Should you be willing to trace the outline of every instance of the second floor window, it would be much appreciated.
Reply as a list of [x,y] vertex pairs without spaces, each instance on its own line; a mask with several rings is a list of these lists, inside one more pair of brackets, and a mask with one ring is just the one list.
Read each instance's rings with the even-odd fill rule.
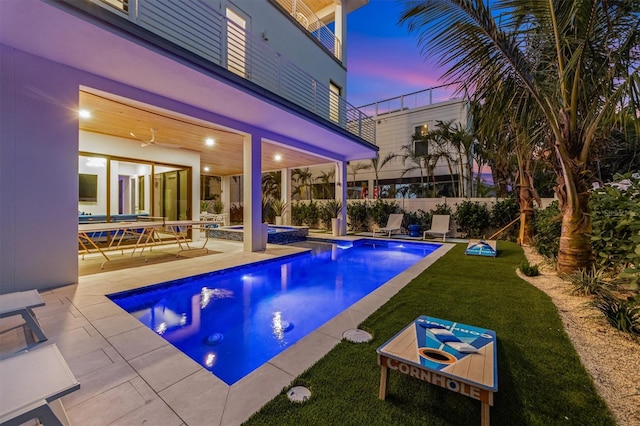
[[341,122],[340,121],[340,104],[341,88],[332,82],[330,84],[330,96],[329,100],[330,106],[329,115],[331,120],[337,123]]
[[427,124],[415,127],[414,138],[413,136],[414,148],[414,152],[416,156],[423,156],[428,155],[428,140],[425,136],[428,134],[429,128]]

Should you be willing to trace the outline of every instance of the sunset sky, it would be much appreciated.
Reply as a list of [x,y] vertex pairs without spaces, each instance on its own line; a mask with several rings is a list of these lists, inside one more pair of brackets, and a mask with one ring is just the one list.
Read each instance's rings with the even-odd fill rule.
[[442,84],[439,78],[443,72],[437,68],[434,59],[426,60],[417,45],[417,36],[408,32],[406,26],[399,26],[397,22],[403,4],[396,0],[369,0],[369,4],[353,12],[348,15],[348,36],[347,55],[348,83],[347,100],[351,105],[360,106],[421,90]]

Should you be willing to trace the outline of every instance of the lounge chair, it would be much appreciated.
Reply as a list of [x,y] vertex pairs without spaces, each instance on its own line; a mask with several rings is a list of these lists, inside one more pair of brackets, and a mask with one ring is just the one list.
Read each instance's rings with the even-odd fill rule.
[[443,243],[446,239],[446,235],[449,233],[450,219],[450,215],[433,215],[432,220],[431,229],[423,231],[423,240],[426,239],[427,235],[442,235]]
[[403,218],[403,214],[390,214],[386,226],[382,228],[376,230],[374,227],[373,234],[374,238],[376,233],[376,232],[387,233],[388,231],[388,236],[391,237],[392,232],[396,231],[400,232]]
[[47,339],[32,309],[36,307],[44,306],[45,304],[37,290],[26,291],[9,293],[0,295],[0,318],[17,315],[21,315],[39,342],[48,340]]
[[78,383],[55,344],[40,346],[36,349],[20,353],[0,361],[0,381],[3,391],[0,400],[0,425],[19,425],[36,418],[44,425],[70,425],[69,421],[60,398],[80,388]]

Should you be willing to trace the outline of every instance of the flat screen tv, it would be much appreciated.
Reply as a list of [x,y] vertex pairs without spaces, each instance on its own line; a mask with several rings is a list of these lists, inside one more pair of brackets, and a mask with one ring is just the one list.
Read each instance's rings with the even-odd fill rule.
[[97,202],[98,182],[98,175],[92,174],[87,174],[79,173],[79,202]]

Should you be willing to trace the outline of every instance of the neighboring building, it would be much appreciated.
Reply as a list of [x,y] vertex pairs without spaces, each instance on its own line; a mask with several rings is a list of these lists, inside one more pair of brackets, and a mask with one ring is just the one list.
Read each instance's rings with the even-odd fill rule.
[[[315,0],[307,6],[300,0],[290,3],[283,0],[200,0],[178,1],[142,0],[0,0],[1,145],[0,150],[0,293],[35,288],[46,288],[76,282],[78,269],[78,224],[81,212],[98,220],[115,221],[135,215],[163,216],[172,219],[198,219],[203,173],[223,177],[213,183],[229,208],[232,177],[242,176],[246,251],[261,249],[260,177],[263,171],[284,170],[283,176],[290,176],[291,168],[330,163],[340,177],[346,174],[346,162],[375,157],[375,123],[346,103],[346,41],[347,13],[366,4],[367,0]],[[338,199],[347,197],[343,186],[339,186]]]
[[[468,100],[452,96],[453,89],[448,86],[440,86],[380,101],[360,107],[363,112],[372,117],[376,124],[376,142],[379,147],[379,165],[388,154],[394,154],[399,156],[383,165],[378,166],[378,195],[382,198],[407,198],[440,196],[470,196],[469,161],[469,153],[459,151],[447,143],[441,145],[421,138],[429,132],[438,128],[438,122],[448,123],[469,131]],[[351,199],[376,197],[374,192],[376,175],[371,160],[351,162],[347,167],[348,195]],[[315,181],[316,193],[323,194],[320,177],[330,172],[329,168],[317,167],[312,170]],[[422,171],[412,159],[403,162],[400,156],[412,153],[422,164]],[[428,188],[419,194],[420,186]],[[433,169],[427,170],[427,162]],[[432,183],[435,179],[435,191]]]
[[[448,143],[441,145],[433,141],[422,138],[429,132],[438,129],[438,123],[450,123],[469,130],[468,115],[468,100],[452,97],[453,90],[446,86],[424,90],[373,103],[359,108],[376,120],[376,135],[380,161],[390,153],[401,156],[409,154],[409,159],[403,162],[402,158],[396,158],[378,169],[378,186],[382,196],[386,198],[426,196],[460,196],[458,189],[463,187],[462,183],[469,183],[466,170],[469,160],[468,155],[462,154]],[[371,199],[374,195],[369,193],[375,185],[375,172],[372,168],[358,172],[356,186],[367,185],[368,195]],[[435,191],[431,186],[428,193],[416,194],[418,188],[422,182],[427,186],[431,185],[432,179],[436,182]],[[422,158],[422,171],[410,157]],[[356,163],[373,164],[369,161]]]

